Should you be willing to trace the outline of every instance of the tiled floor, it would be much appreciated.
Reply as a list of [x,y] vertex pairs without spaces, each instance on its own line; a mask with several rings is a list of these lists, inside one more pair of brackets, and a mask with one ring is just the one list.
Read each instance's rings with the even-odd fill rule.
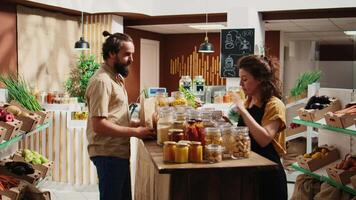
[[[40,188],[43,190],[47,190],[51,192],[51,194],[52,200],[98,200],[99,198],[98,186],[96,185],[91,185],[79,186],[73,185],[54,182],[48,181],[42,183],[41,184]],[[290,182],[295,182],[296,176],[301,174],[297,172],[291,173],[286,172],[287,176],[287,180]],[[288,199],[290,199],[293,193],[294,185],[293,183],[288,183]]]

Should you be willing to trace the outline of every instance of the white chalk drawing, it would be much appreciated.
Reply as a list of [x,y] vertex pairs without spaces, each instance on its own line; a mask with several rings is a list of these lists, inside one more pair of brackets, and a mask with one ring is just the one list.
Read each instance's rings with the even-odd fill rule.
[[223,76],[226,77],[232,77],[236,75],[235,69],[234,66],[234,62],[233,58],[229,55],[228,56],[225,60],[225,67],[223,72]]
[[234,42],[232,36],[233,35],[229,32],[226,36],[225,43],[225,49],[233,49],[235,47]]
[[243,54],[244,54],[251,51],[251,45],[249,41],[245,38],[248,37],[253,36],[253,31],[249,30],[244,31],[241,33],[240,33],[235,30],[232,30],[228,32],[225,37],[225,49],[233,49],[237,46],[237,50]]

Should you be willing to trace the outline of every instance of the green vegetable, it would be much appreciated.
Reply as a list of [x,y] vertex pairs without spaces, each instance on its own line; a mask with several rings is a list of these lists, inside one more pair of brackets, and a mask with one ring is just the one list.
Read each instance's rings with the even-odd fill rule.
[[16,100],[18,102],[27,109],[31,111],[38,111],[42,110],[41,106],[40,105],[34,96],[31,94],[28,86],[24,79],[21,77],[16,78],[12,76],[7,77],[0,75],[0,82],[2,82],[5,86],[8,91],[9,96],[11,101],[12,100]]
[[83,54],[81,54],[77,63],[77,67],[72,69],[70,75],[70,77],[66,80],[65,85],[65,87],[66,91],[71,95],[69,96],[78,97],[78,102],[85,102],[85,93],[89,80],[94,74],[96,70],[100,67],[99,63],[96,62],[95,57],[96,56],[92,55],[87,56]]
[[314,70],[316,71],[306,72],[302,74],[298,77],[296,85],[292,88],[289,95],[294,97],[299,95],[305,91],[307,91],[308,85],[313,83],[319,81],[321,77],[321,71],[319,70]]
[[24,149],[22,153],[22,155],[24,158],[26,162],[34,164],[43,164],[49,162],[47,158],[46,158],[42,155],[35,151],[27,150],[29,149]]
[[192,94],[189,90],[185,89],[181,84],[179,87],[179,91],[183,93],[187,101],[188,105],[194,108],[198,107],[196,105],[195,99],[196,101],[195,97],[196,98],[193,93]]
[[240,117],[238,112],[233,108],[231,109],[230,110],[228,114],[228,119],[229,117],[230,121],[235,122],[237,123],[239,119],[239,117]]

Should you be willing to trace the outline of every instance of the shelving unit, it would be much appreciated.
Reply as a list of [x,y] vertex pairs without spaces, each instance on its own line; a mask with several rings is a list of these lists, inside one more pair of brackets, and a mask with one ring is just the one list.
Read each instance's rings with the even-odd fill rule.
[[46,122],[48,123],[45,123],[39,126],[35,129],[31,131],[26,133],[27,132],[23,132],[17,136],[7,141],[5,141],[1,143],[0,144],[0,149],[6,148],[8,146],[25,138],[26,137],[30,136],[40,131],[49,127],[50,126],[50,122]]

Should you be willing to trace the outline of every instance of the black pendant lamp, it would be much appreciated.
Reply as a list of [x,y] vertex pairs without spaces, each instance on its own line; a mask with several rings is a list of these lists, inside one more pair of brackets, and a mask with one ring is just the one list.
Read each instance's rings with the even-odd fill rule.
[[[214,53],[214,47],[212,43],[209,43],[207,33],[207,29],[205,32],[205,37],[204,42],[200,44],[200,46],[198,52],[203,53]],[[208,15],[206,12],[206,24],[208,24]]]
[[82,14],[81,19],[82,33],[82,37],[81,35],[80,40],[75,43],[75,47],[73,47],[77,50],[89,50],[90,48],[90,47],[89,43],[84,40],[84,32],[83,17],[83,12],[80,14]]

